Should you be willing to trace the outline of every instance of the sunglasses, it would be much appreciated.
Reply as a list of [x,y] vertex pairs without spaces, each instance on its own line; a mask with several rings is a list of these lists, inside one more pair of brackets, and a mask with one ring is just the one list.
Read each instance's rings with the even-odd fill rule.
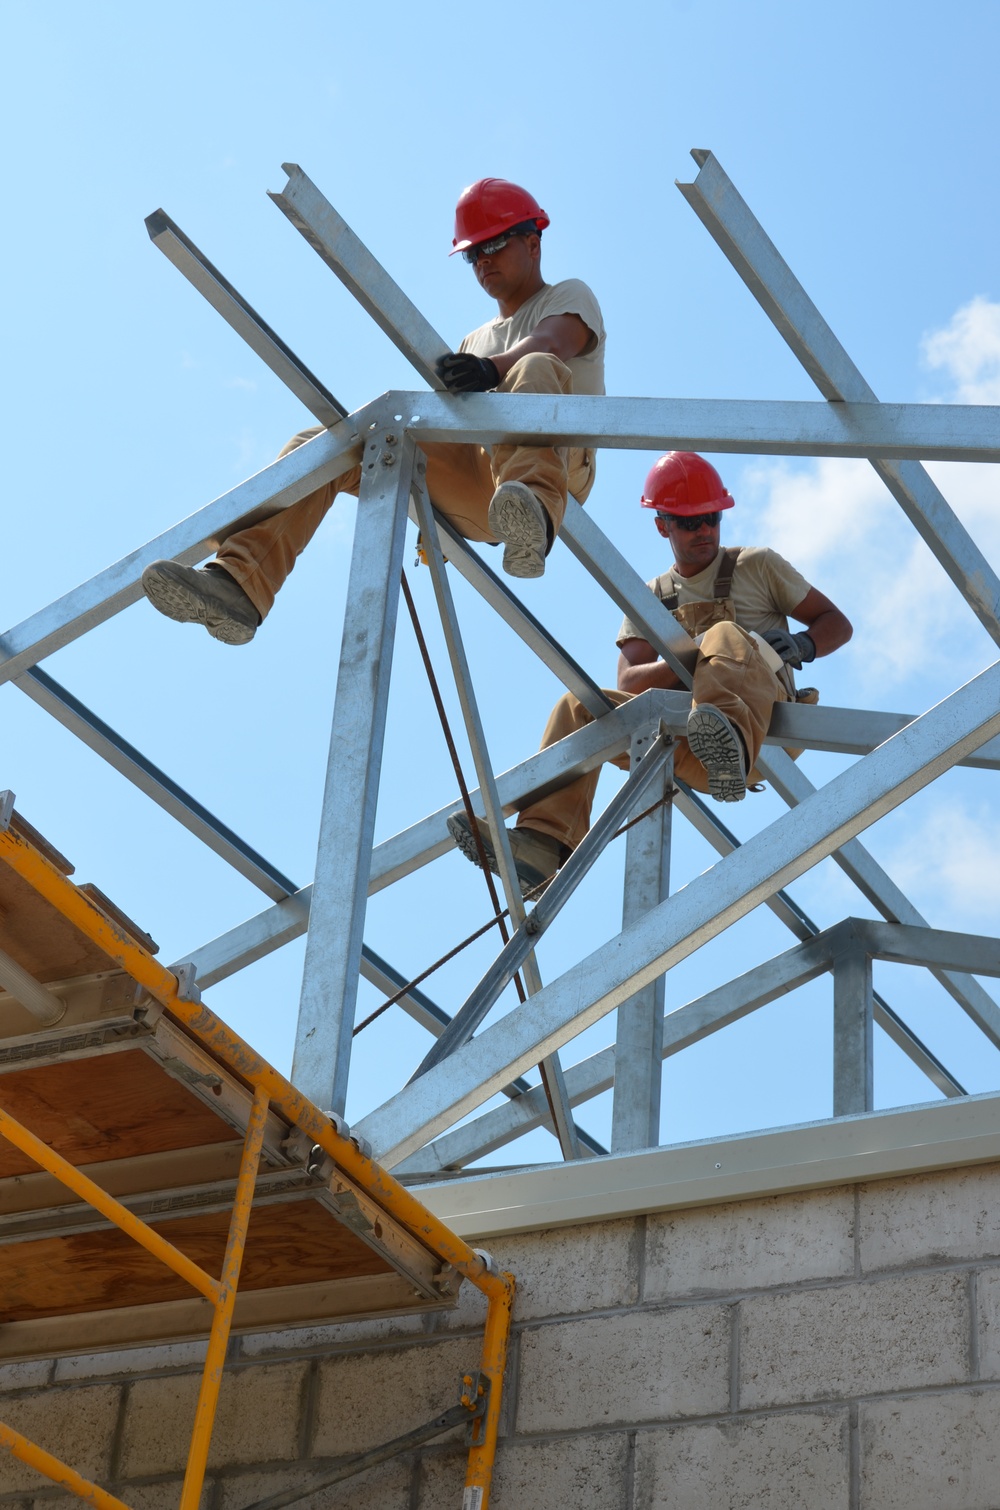
[[661,514],[658,516],[665,519],[683,531],[693,533],[703,526],[714,528],[718,525],[721,517],[721,511],[716,511],[694,516],[685,516]]
[[519,236],[531,234],[537,234],[537,227],[533,224],[529,226],[514,227],[497,236],[462,250],[462,257],[471,265],[475,265],[481,255],[490,256],[503,250],[514,236]]

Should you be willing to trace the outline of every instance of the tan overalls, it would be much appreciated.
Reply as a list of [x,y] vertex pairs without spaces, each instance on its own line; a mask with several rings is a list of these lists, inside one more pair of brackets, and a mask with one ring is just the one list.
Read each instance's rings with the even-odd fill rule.
[[[730,592],[739,548],[727,548],[720,560],[711,602],[678,605],[676,594],[662,601],[691,636],[703,635],[694,673],[692,706],[711,704],[723,713],[742,734],[753,769],[775,703],[795,698],[794,680],[787,666],[777,675],[769,669],[752,636],[736,624]],[[574,849],[589,830],[592,805],[600,773],[597,768],[522,810],[516,824],[543,832]],[[566,693],[553,708],[539,748],[544,749],[594,720],[593,716],[573,694]],[[679,738],[674,747],[674,773],[688,785],[702,792],[709,789],[704,766],[693,756],[685,739]],[[631,699],[632,694],[604,688],[605,695],[618,707]],[[627,771],[630,759],[625,753],[613,762]],[[752,768],[747,785],[761,778]]]
[[[427,458],[427,489],[433,502],[467,540],[495,542],[488,524],[488,507],[495,490],[503,482],[521,481],[531,488],[549,515],[555,537],[565,513],[568,489],[583,504],[595,483],[594,450],[575,447],[543,447],[501,443],[489,449],[472,443],[428,443],[421,447]],[[358,494],[361,476],[360,464],[286,509],[224,540],[215,559],[241,586],[263,618],[268,614],[280,589],[339,492]],[[515,362],[497,388],[497,392],[572,393],[572,372],[561,360],[547,353],[530,353]],[[296,434],[279,453],[282,457],[323,431],[319,425]]]

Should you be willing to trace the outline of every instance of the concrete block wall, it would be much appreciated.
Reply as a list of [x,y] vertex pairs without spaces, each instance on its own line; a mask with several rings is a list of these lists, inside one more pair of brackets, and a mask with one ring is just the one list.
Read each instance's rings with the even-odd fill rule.
[[[494,1510],[757,1510],[997,1510],[1000,1505],[1000,1164],[488,1240],[494,1255],[518,1275],[519,1294],[493,1503]],[[240,1510],[285,1487],[307,1487],[330,1461],[400,1434],[453,1402],[459,1373],[476,1365],[483,1305],[467,1286],[458,1310],[446,1315],[267,1334],[234,1341],[214,1440],[203,1510]],[[0,1415],[108,1486],[135,1510],[176,1507],[198,1380],[199,1347],[173,1347],[0,1368]],[[314,1510],[461,1510],[465,1457],[459,1434],[303,1502]],[[78,1503],[9,1458],[0,1458],[0,1506],[30,1510]]]

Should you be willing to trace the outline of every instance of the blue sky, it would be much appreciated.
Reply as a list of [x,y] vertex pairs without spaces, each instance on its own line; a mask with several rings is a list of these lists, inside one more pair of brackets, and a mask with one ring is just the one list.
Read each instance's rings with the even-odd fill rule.
[[[481,7],[323,4],[29,4],[0,2],[0,99],[9,186],[4,202],[5,624],[10,626],[264,465],[309,416],[148,242],[142,217],[163,206],[349,407],[419,380],[270,202],[285,160],[300,163],[443,334],[453,342],[491,313],[468,268],[447,256],[456,193],[475,177],[496,173],[528,184],[553,218],[545,239],[545,275],[586,278],[606,313],[609,392],[689,397],[814,398],[810,382],[673,186],[696,173],[689,148],[712,148],[882,399],[1000,402],[995,66],[1000,14],[995,4],[631,3],[609,7],[508,3],[498,15]],[[253,646],[233,652],[138,605],[51,659],[47,668],[297,880],[311,877],[353,517],[348,501],[332,511]],[[730,542],[774,544],[842,605],[859,627],[852,645],[816,670],[825,703],[919,711],[995,658],[991,644],[865,464],[728,457],[718,462],[739,506],[726,522]],[[259,910],[264,901],[11,687],[3,688],[3,785],[15,789],[21,809],[162,942],[164,960],[177,957]],[[667,1064],[664,1137],[689,1138],[828,1113],[830,985],[821,981]],[[937,926],[995,929],[1000,821],[988,776],[953,774],[871,832],[866,841]],[[453,787],[407,624],[400,625],[378,828],[382,838],[447,800]],[[413,974],[485,918],[486,896],[457,855],[372,900],[367,936],[374,947]],[[558,686],[457,588],[497,769],[532,751]],[[613,678],[618,614],[563,552],[523,597],[600,681]],[[215,1007],[283,1068],[289,1063],[302,949],[294,945],[212,992]],[[995,1087],[1000,1063],[946,996],[916,972],[884,967],[880,987],[973,1090]],[[663,569],[662,547],[636,504],[651,454],[604,453],[589,509],[644,576]],[[545,980],[619,927],[621,854],[608,854],[540,952]],[[426,1049],[423,1033],[395,1010],[358,1040],[352,1116],[394,1091]],[[754,915],[667,979],[674,1006],[793,942],[768,915]],[[988,468],[933,469],[992,560],[1000,544]],[[823,924],[870,909],[828,864],[794,890]],[[926,1098],[927,1084],[882,1043],[877,1068],[880,1105]],[[427,985],[453,1011],[490,957],[483,945]],[[678,819],[674,869],[678,886],[713,858]],[[724,815],[745,836],[780,813],[770,793]],[[426,572],[413,582],[441,671],[445,669]],[[567,1063],[609,1041],[608,1022],[565,1051]],[[601,1137],[608,1129],[607,1097],[580,1116]],[[805,756],[802,766],[819,782],[839,766],[831,757]],[[523,1156],[550,1157],[554,1144],[538,1134]]]

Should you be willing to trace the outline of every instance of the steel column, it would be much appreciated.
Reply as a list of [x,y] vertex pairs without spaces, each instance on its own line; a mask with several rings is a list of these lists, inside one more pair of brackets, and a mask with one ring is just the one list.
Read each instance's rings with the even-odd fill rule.
[[[615,1051],[615,1077],[612,1118],[612,1153],[658,1145],[660,1138],[660,1104],[661,1100],[665,979],[662,975],[618,1008]],[[671,799],[673,762],[672,751],[647,795],[650,803],[661,803],[627,832],[622,923],[624,928],[669,896],[671,844]],[[630,749],[630,768],[635,769],[658,732],[655,728],[635,733]]]
[[874,1105],[872,959],[853,932],[834,960],[833,1116],[837,1117],[871,1111]]
[[392,656],[414,449],[411,441],[383,430],[371,434],[365,449],[330,744],[292,1073],[293,1082],[312,1100],[342,1114],[345,1106]]
[[[515,931],[525,922],[525,909],[500,800],[444,562],[437,538],[432,509],[424,482],[426,463],[422,456],[418,459],[414,498],[419,526],[423,535],[435,596],[479,783],[508,910]],[[553,1128],[565,1160],[583,1157],[557,1053],[542,1060],[539,1069],[552,1114]],[[543,986],[535,953],[531,950],[520,965],[527,995],[537,994]]]

